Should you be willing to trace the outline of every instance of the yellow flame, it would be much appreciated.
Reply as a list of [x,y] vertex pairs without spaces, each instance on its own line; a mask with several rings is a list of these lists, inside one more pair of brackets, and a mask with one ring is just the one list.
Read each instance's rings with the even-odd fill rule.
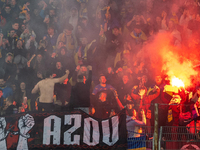
[[174,86],[179,87],[177,88],[184,87],[185,87],[184,82],[180,79],[176,77],[173,77],[171,80],[171,85]]

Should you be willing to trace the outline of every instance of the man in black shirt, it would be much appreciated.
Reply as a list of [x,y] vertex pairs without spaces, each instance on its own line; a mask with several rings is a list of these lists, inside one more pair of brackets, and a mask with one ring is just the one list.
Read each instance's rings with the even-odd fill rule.
[[82,74],[78,75],[77,79],[77,83],[73,86],[71,90],[71,94],[69,106],[71,108],[80,109],[87,113],[89,113],[90,101],[90,90],[92,79],[92,68],[93,67],[89,66],[87,68],[89,72],[88,73],[88,78],[85,77],[87,76],[86,74]]

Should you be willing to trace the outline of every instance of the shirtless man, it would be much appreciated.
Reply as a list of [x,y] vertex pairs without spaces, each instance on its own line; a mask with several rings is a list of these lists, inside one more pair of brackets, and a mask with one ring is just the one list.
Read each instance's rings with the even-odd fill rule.
[[39,111],[52,111],[53,109],[53,105],[54,107],[53,103],[54,87],[55,83],[62,83],[67,77],[68,79],[69,71],[70,70],[66,70],[66,74],[63,76],[59,78],[53,78],[53,75],[51,74],[49,74],[49,77],[47,76],[48,77],[38,82],[32,90],[32,92],[30,93],[34,94],[38,92],[40,92],[40,94],[38,108]]

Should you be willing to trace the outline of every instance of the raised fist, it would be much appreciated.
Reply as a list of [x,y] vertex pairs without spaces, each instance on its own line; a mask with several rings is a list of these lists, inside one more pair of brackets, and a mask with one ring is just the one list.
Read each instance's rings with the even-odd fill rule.
[[24,115],[26,116],[21,116],[18,122],[18,126],[20,135],[28,136],[26,134],[31,130],[29,129],[33,129],[32,128],[35,124],[34,118],[30,115],[28,114]]

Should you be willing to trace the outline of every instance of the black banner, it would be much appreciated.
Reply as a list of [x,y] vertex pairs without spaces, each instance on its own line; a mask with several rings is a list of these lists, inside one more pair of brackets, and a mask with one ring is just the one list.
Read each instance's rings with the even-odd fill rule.
[[126,117],[125,110],[123,110],[118,114],[112,117],[103,120],[92,117],[81,111],[77,110],[78,111],[64,112],[40,113],[19,114],[15,114],[11,116],[6,116],[0,117],[0,149],[2,150],[13,149],[17,150],[34,149],[69,149],[67,150],[74,149],[100,149],[111,149],[115,150],[117,149],[122,150],[127,148],[126,121]]

